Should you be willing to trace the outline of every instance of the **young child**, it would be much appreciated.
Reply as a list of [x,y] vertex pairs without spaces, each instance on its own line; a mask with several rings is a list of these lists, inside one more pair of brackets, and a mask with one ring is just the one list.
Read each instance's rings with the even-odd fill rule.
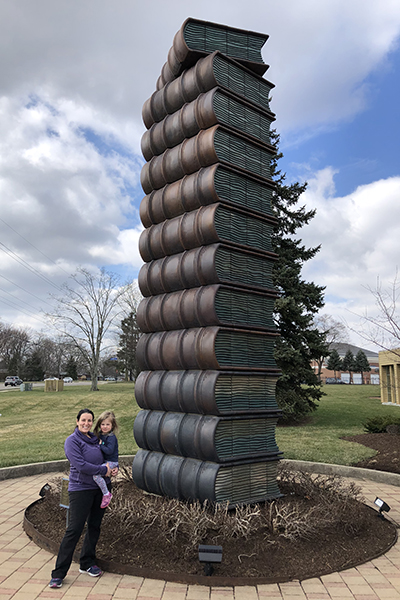
[[[111,469],[118,467],[118,441],[116,435],[118,428],[117,422],[114,413],[111,411],[104,411],[98,418],[94,430],[94,432],[99,439],[99,444],[105,460],[109,465]],[[94,475],[93,478],[103,493],[103,498],[101,504],[101,508],[106,508],[110,503],[112,496],[108,489],[105,481],[103,477],[99,475]]]

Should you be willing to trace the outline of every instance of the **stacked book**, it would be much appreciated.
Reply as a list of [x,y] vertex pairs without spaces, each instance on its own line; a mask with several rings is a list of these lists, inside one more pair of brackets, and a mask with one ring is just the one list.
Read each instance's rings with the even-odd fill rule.
[[140,178],[145,194],[139,211],[145,228],[138,244],[144,263],[139,275],[139,286],[144,297],[136,315],[142,333],[136,353],[141,371],[136,383],[136,399],[141,409],[135,421],[134,433],[139,449],[133,463],[134,483],[148,492],[184,499],[242,504],[262,501],[280,496],[276,474],[280,453],[275,440],[275,427],[280,414],[275,398],[275,385],[279,374],[274,359],[274,345],[277,335],[272,317],[277,293],[272,284],[272,268],[277,258],[271,247],[271,235],[276,222],[270,203],[275,187],[271,179],[270,163],[276,152],[268,137],[274,116],[269,107],[269,96],[273,85],[261,76],[268,67],[263,63],[260,50],[269,36],[188,18],[176,35],[153,94],[143,105],[143,119],[147,129],[142,139],[142,151],[146,161]]

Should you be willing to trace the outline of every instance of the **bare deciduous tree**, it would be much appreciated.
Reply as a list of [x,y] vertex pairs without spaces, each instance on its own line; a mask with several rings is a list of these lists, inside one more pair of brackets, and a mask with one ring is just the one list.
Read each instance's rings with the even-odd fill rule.
[[395,354],[400,356],[400,316],[399,309],[400,285],[398,273],[398,269],[396,269],[395,278],[386,288],[383,287],[379,277],[375,288],[367,287],[368,291],[374,296],[376,306],[378,310],[377,315],[373,316],[367,312],[361,316],[361,328],[358,332],[365,340],[374,344],[384,350],[390,350]]
[[62,286],[63,296],[56,297],[57,305],[55,312],[48,315],[52,320],[54,325],[72,344],[80,353],[88,366],[91,378],[91,391],[97,391],[98,387],[99,362],[107,334],[112,324],[120,315],[121,311],[119,301],[124,293],[126,294],[126,287],[120,287],[118,276],[103,269],[96,275],[84,268],[79,268],[71,277],[73,284],[66,283]]
[[66,362],[67,350],[67,344],[64,338],[59,338],[53,339],[43,334],[39,334],[33,345],[34,350],[37,352],[41,359],[41,364],[45,373],[48,376],[61,376],[63,364]]
[[4,361],[8,374],[18,375],[22,374],[23,365],[28,353],[31,341],[31,334],[29,330],[21,327],[15,327],[11,325],[0,323],[0,359]]
[[348,341],[348,334],[345,325],[328,314],[317,315],[314,320],[315,327],[324,335],[325,343],[325,353],[322,353],[316,361],[318,368],[318,378],[320,381],[322,368],[325,359],[329,356],[333,343],[344,342]]
[[119,302],[123,312],[123,316],[126,317],[132,313],[136,314],[139,304],[143,297],[135,281],[131,283],[125,285],[124,289]]

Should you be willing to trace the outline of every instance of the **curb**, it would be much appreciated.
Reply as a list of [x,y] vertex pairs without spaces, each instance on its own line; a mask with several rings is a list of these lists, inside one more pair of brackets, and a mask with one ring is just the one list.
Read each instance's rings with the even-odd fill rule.
[[319,474],[330,475],[337,475],[348,478],[363,479],[394,486],[400,487],[400,474],[398,474],[370,469],[324,463],[317,463],[305,461],[282,459],[281,463],[291,469],[296,470]]
[[[36,475],[39,474],[68,471],[69,469],[69,461],[66,459],[62,460],[36,463],[32,463],[24,465],[10,467],[0,468],[0,481],[16,478]],[[132,463],[135,455],[125,455],[119,457],[119,464],[123,466],[130,466]]]
[[[317,463],[306,461],[282,459],[280,463],[290,469],[325,475],[337,475],[344,477],[359,479],[363,479],[394,486],[400,487],[400,474],[386,472],[375,470],[349,466],[324,463]],[[8,479],[30,476],[44,473],[48,473],[68,471],[69,467],[69,463],[66,459],[62,460],[36,463],[10,467],[0,468],[0,481]],[[131,466],[135,455],[124,455],[120,457],[120,464],[123,466]]]

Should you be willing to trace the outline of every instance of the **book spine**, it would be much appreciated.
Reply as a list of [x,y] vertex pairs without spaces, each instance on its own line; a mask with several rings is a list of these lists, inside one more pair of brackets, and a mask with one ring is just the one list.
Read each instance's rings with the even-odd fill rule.
[[209,327],[207,328],[197,328],[190,330],[180,330],[142,334],[137,345],[137,360],[141,370],[153,370],[220,369],[219,363],[215,355],[215,342],[219,327]]
[[153,93],[149,99],[145,101],[142,110],[142,118],[147,130],[153,125],[153,123],[162,121],[167,115],[175,112],[181,108],[185,103],[193,101],[201,93],[207,92],[218,85],[214,72],[214,63],[215,53],[199,60],[193,67],[183,72],[181,76]]
[[[265,65],[262,58],[261,49],[264,44],[267,40],[268,36],[245,30],[217,25],[213,23],[192,19],[188,19],[174,36],[172,47],[169,50],[166,63],[162,67],[160,76],[157,81],[156,85],[156,89],[160,89],[180,75],[185,68],[194,64],[203,56],[221,48],[222,38],[225,42],[233,31],[237,41],[240,38],[243,46],[240,52],[236,44],[230,47],[228,42],[223,52],[259,75],[263,75],[269,67]],[[204,31],[203,35],[207,36],[207,31],[212,30],[215,36],[215,42],[210,38],[207,47],[195,44],[188,44],[185,30],[190,27],[191,23],[195,23]],[[246,47],[249,40],[258,40],[257,47],[257,51],[253,48],[252,60],[249,56]]]
[[219,283],[219,278],[216,272],[215,259],[215,255],[219,245],[214,244],[207,246],[198,248],[185,252],[165,257],[159,260],[154,260],[143,265],[139,273],[138,280],[141,293],[145,297],[179,290],[185,288],[196,287],[207,284]]
[[160,258],[167,255],[172,255],[190,249],[220,241],[215,226],[215,212],[220,204],[215,204],[206,207],[202,207],[196,211],[185,213],[181,216],[150,227],[146,229],[141,233],[139,241],[139,251],[142,257],[145,262]]
[[209,167],[203,168],[193,174],[189,175],[158,190],[154,190],[142,199],[140,206],[140,217],[142,222],[145,227],[149,227],[154,224],[160,223],[166,220],[197,209],[204,205],[208,205],[218,202],[220,199],[215,189],[215,175],[218,165],[214,165]]
[[171,148],[178,145],[186,138],[194,137],[201,129],[205,129],[218,123],[213,104],[213,100],[217,87],[205,94],[200,94],[194,101],[184,105],[180,110],[170,115],[166,116],[162,122],[154,124],[142,137],[141,146],[142,153],[147,162],[154,156],[162,154],[167,148]]
[[135,398],[140,408],[151,410],[201,414],[209,414],[218,416],[275,413],[279,412],[275,397],[276,374],[255,375],[254,373],[244,373],[212,371],[186,370],[184,371],[141,371],[135,383]]
[[[246,216],[232,207],[227,207],[218,203],[207,206],[203,206],[196,210],[152,226],[146,229],[141,233],[139,241],[139,252],[145,262],[175,254],[204,245],[220,242],[225,242],[235,246],[251,249],[269,254],[271,249],[270,238],[270,233],[275,222],[273,217],[256,218],[251,215]],[[241,228],[244,224],[252,229],[246,237],[243,237]]]
[[186,19],[180,28],[174,36],[172,46],[168,54],[168,61],[171,65],[171,69],[174,74],[178,72],[181,64],[185,62],[191,50],[188,45],[186,41],[184,32],[187,25],[191,20],[190,18]]
[[[277,483],[277,469],[280,453],[265,459],[261,459],[257,463],[253,460],[230,466],[217,463],[139,449],[134,460],[132,470],[133,479],[138,487],[151,493],[184,500],[191,500],[196,499],[200,502],[229,502],[229,507],[249,503],[260,502],[281,496]],[[257,472],[255,491],[245,482],[252,481],[251,470],[252,465]]]
[[[245,418],[240,416],[240,424],[237,416],[231,418],[187,413],[141,410],[135,420],[134,427],[134,436],[139,446],[143,449],[202,460],[220,462],[230,462],[234,460],[269,456],[278,452],[273,431],[277,422],[278,414]],[[226,438],[237,425],[241,436],[241,443],[232,443]],[[263,441],[268,439],[270,443],[264,446]]]
[[[250,329],[275,330],[272,314],[274,302],[277,297],[277,293],[263,294],[259,292],[240,290],[226,286],[216,285],[210,285],[196,288],[186,289],[171,293],[145,298],[140,302],[137,312],[137,323],[140,329],[146,333],[157,331],[219,325]],[[222,316],[217,308],[218,298],[221,292],[225,295],[224,304],[231,308],[220,309]],[[251,320],[249,312],[257,315],[257,319]]]
[[[272,267],[278,256],[272,252],[266,255],[248,251],[234,249],[223,244],[211,244],[149,262],[143,265],[139,273],[138,279],[140,291],[144,297],[195,287],[220,283],[225,283],[263,291],[272,290]],[[241,278],[236,269],[222,277],[218,274],[216,262],[222,250],[226,255],[224,263],[230,261],[235,265],[235,256],[242,258],[248,258],[247,265],[259,271],[261,266],[266,271],[263,280],[264,284],[257,283],[258,279],[243,275]]]
[[145,298],[140,303],[137,312],[137,322],[140,329],[145,333],[157,331],[170,330],[215,325],[220,325],[215,306],[216,295],[220,286],[216,285],[206,286]]
[[[261,372],[277,370],[273,357],[273,347],[277,334],[270,332],[246,331],[217,327],[203,327],[198,328],[150,333],[145,333],[140,337],[137,347],[137,360],[141,370],[184,370],[188,369],[203,370],[236,370]],[[215,346],[221,342],[223,347],[219,356]],[[239,351],[241,344],[246,344],[246,348]],[[227,345],[233,343],[233,348]]]
[[219,461],[214,442],[216,428],[220,421],[220,417],[208,415],[202,415],[157,411],[141,410],[136,417],[134,425],[134,436],[139,446],[144,449],[197,459]]
[[162,67],[160,76],[157,81],[156,88],[160,89],[180,75],[184,63],[187,59],[190,53],[190,51],[184,39],[184,28],[187,21],[185,21],[174,37],[172,45],[168,52],[166,63]]
[[157,89],[164,87],[167,83],[172,81],[179,76],[182,71],[182,65],[187,58],[190,51],[185,42],[183,33],[185,22],[175,35],[172,45],[168,52],[167,59],[162,68],[160,76],[157,82]]
[[141,371],[135,383],[135,398],[140,408],[165,411],[218,415],[219,413],[215,400],[215,386],[220,375],[220,371],[211,371],[187,370],[185,371]]
[[216,499],[215,488],[216,478],[221,465],[215,463],[199,461],[191,458],[187,458],[139,449],[135,457],[132,468],[133,479],[138,487],[151,493],[184,500],[197,499],[201,502],[209,501],[213,503]]

